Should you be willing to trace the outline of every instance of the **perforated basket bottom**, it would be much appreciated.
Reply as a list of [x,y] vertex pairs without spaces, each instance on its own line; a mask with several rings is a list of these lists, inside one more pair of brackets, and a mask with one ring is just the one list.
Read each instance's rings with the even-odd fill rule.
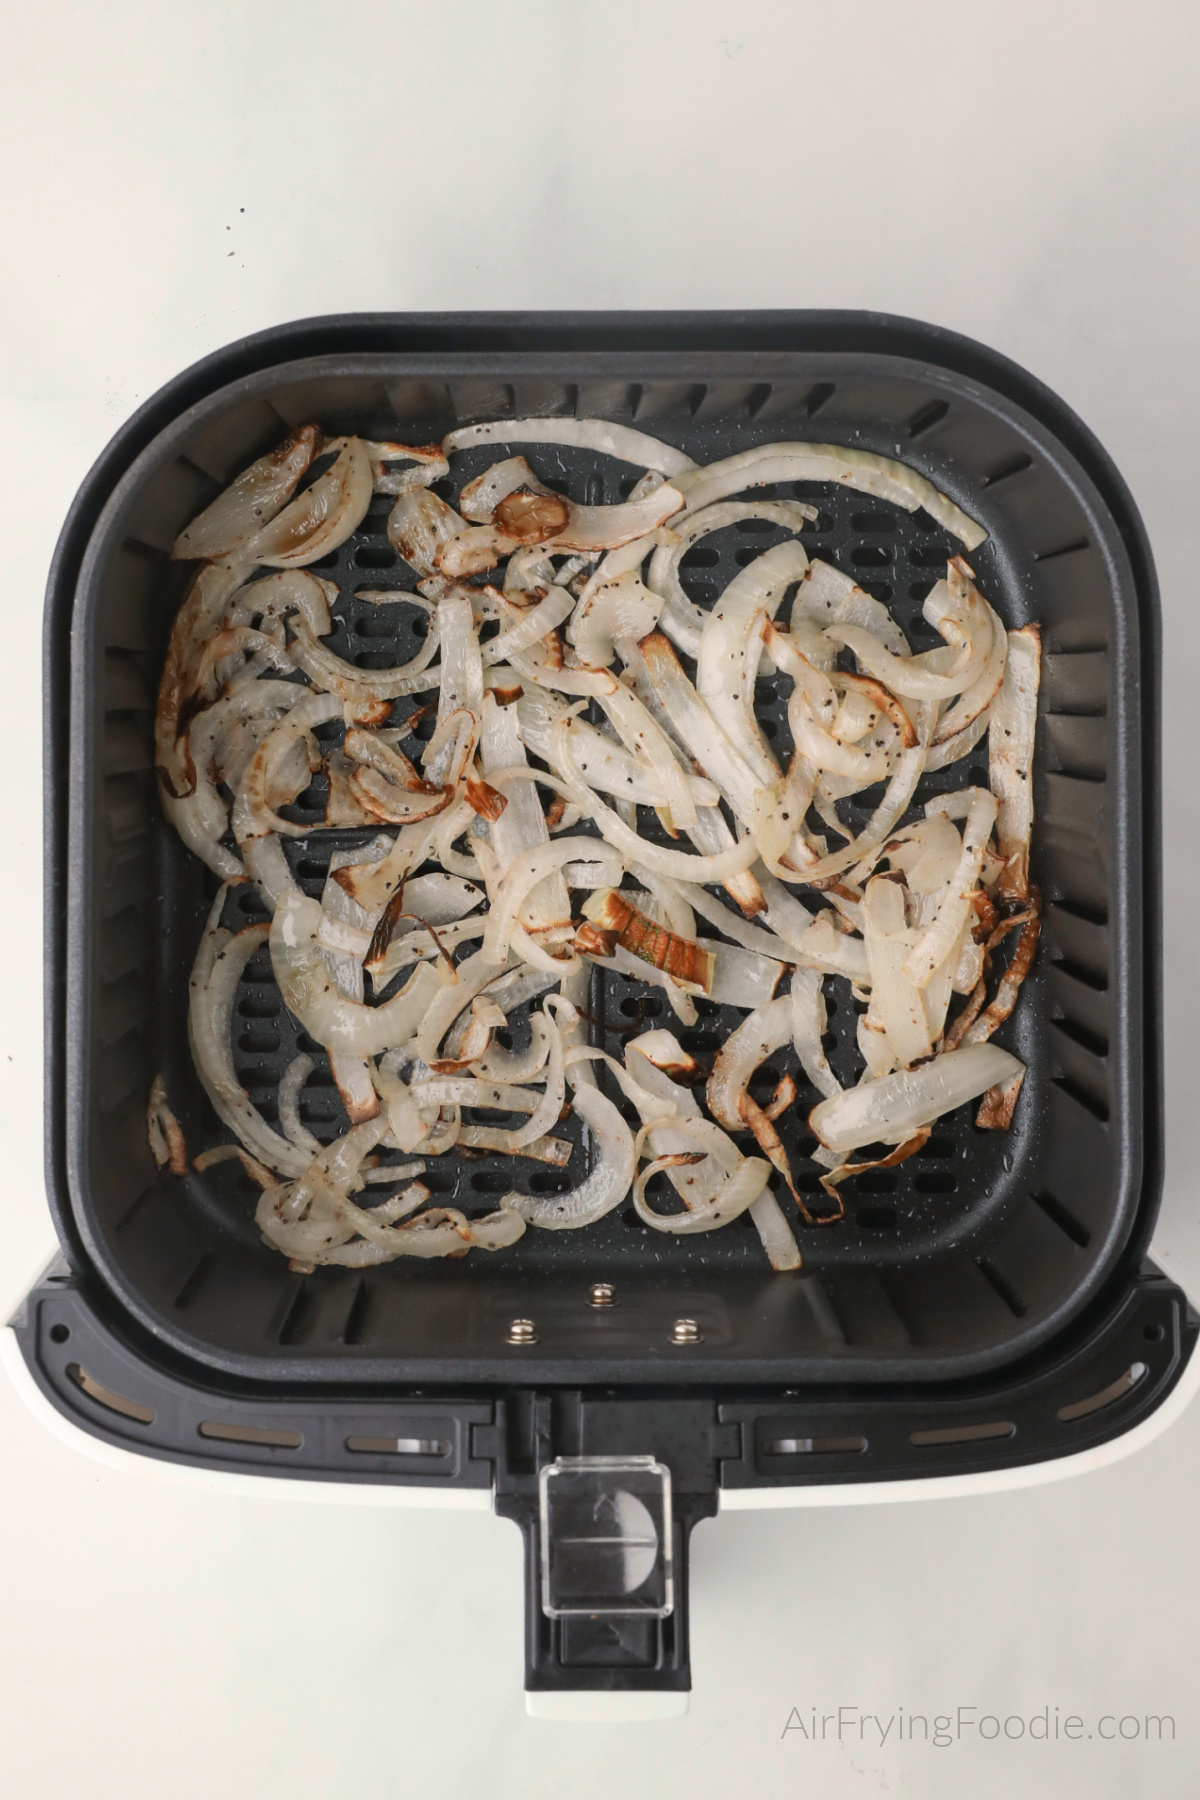
[[[846,1218],[828,1227],[805,1226],[778,1175],[771,1181],[798,1233],[807,1266],[919,1259],[977,1233],[985,1214],[1004,1204],[1008,1175],[1029,1139],[1020,1113],[1013,1133],[982,1132],[973,1126],[973,1106],[940,1120],[924,1149],[898,1168],[870,1172],[844,1187]],[[809,554],[835,564],[888,606],[917,650],[941,642],[922,615],[921,603],[960,545],[928,517],[828,484],[800,483],[755,490],[755,498],[803,498],[819,508],[819,517],[799,534]],[[417,579],[385,536],[391,499],[376,496],[359,531],[314,570],[339,586],[330,648],[362,669],[383,669],[408,661],[418,650],[428,622],[420,607],[360,600],[360,589],[414,589]],[[301,1097],[301,1120],[325,1143],[349,1126],[323,1050],[300,1030],[284,1008],[265,948],[248,963],[235,1009],[234,1060],[238,1076],[265,1119],[277,1119],[277,1084],[294,1056],[305,1050],[317,1064]],[[603,1271],[656,1264],[670,1271],[761,1271],[766,1259],[748,1215],[720,1232],[693,1238],[669,1237],[644,1226],[629,1201],[586,1231],[588,1263]],[[696,1026],[681,1027],[660,988],[595,969],[591,980],[589,1041],[619,1057],[627,1038],[657,1025],[669,1026],[704,1066],[747,1014],[699,1000]],[[517,1186],[537,1195],[565,1191],[584,1178],[589,1159],[573,1118],[555,1130],[576,1143],[569,1166],[562,1170],[506,1155],[452,1153],[429,1163],[424,1179],[437,1203],[458,1206],[471,1218],[494,1210],[498,1196]],[[682,561],[684,586],[698,605],[709,605],[741,567],[790,534],[766,521],[748,520],[703,539]],[[826,1209],[806,1117],[817,1099],[790,1048],[772,1055],[751,1082],[751,1093],[763,1104],[785,1072],[797,1083],[797,1100],[778,1123],[801,1192]],[[613,503],[627,494],[635,479],[624,465],[587,453],[539,445],[524,450],[545,482],[589,504]],[[861,1006],[842,977],[825,981],[830,1062],[844,1084],[856,1080],[862,1065],[854,1035]],[[473,1256],[455,1270],[486,1278],[492,1263],[514,1260],[530,1272],[579,1262],[579,1234],[532,1231],[502,1257]],[[290,865],[306,893],[320,897],[331,851],[367,842],[375,831],[320,831],[286,844]],[[209,1199],[234,1235],[255,1243],[251,1182],[229,1164],[207,1176]],[[770,675],[756,684],[756,712],[782,763],[792,749],[785,705],[790,683]],[[920,796],[987,779],[986,739],[968,759],[923,780]],[[496,457],[491,446],[455,458],[453,477],[435,489],[453,503],[459,487]],[[989,544],[972,558],[985,593],[1010,624],[1019,622],[992,569]],[[241,888],[227,901],[226,922],[233,928],[266,916],[253,889]],[[319,825],[327,793],[320,775],[286,816]],[[874,789],[839,808],[846,822],[859,830],[883,790]],[[636,1116],[605,1070],[600,1083],[636,1127]],[[654,813],[642,808],[638,822],[645,835],[666,841]],[[529,1041],[526,1008],[510,1021],[514,1044]],[[406,1263],[406,1277],[436,1278],[435,1265]],[[207,1142],[224,1135],[205,1101]],[[397,719],[418,708],[427,695],[396,703]],[[511,1123],[498,1114],[478,1114],[479,1123]],[[795,890],[815,907],[819,897]],[[336,740],[341,726],[321,730]]]

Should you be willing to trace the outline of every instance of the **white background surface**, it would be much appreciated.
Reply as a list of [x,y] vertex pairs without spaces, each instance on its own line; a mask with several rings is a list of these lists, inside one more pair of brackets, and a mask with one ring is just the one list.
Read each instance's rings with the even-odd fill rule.
[[[436,6],[405,1],[73,6],[8,7],[0,91],[3,439],[8,479],[0,483],[7,702],[0,1065],[6,1229],[0,1241],[0,1302],[8,1310],[52,1244],[40,1172],[40,974],[34,894],[39,864],[37,646],[43,580],[58,526],[85,470],[133,408],[187,363],[243,333],[321,311],[406,308],[864,306],[927,318],[995,344],[1057,389],[1104,439],[1143,508],[1162,578],[1166,632],[1168,1183],[1155,1254],[1200,1297],[1195,1068],[1197,821],[1195,726],[1200,137],[1195,10],[1185,3],[838,5],[485,1]],[[1195,1638],[1200,1415],[1194,1407],[1161,1441],[1119,1467],[1036,1491],[948,1502],[726,1517],[698,1529],[692,1555],[694,1710],[686,1721],[616,1729],[529,1723],[522,1714],[520,1550],[516,1530],[494,1519],[201,1493],[83,1460],[41,1430],[0,1380],[0,1786],[12,1796],[261,1800],[372,1796],[755,1795],[1191,1796],[1200,1774]],[[940,1712],[1174,1714],[1171,1744],[807,1744],[786,1719],[837,1708]]]

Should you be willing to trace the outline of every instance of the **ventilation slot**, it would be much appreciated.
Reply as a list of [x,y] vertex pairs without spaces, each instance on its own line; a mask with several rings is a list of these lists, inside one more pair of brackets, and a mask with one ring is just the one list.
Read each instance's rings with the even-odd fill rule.
[[342,1342],[347,1345],[357,1345],[363,1343],[366,1338],[367,1319],[370,1303],[370,1294],[365,1282],[360,1279],[350,1306],[341,1335]]
[[1018,1318],[1024,1317],[1027,1309],[1024,1302],[1006,1277],[985,1258],[977,1258],[976,1263],[981,1273],[1012,1314]]
[[200,1258],[178,1292],[174,1304],[176,1310],[184,1310],[191,1305],[204,1282],[213,1264],[213,1257],[206,1252]]
[[1109,984],[1107,973],[1088,969],[1062,954],[1054,954],[1052,958],[1052,965],[1065,976],[1094,992],[1103,993],[1108,991]]
[[353,658],[354,666],[369,671],[386,671],[394,669],[399,666],[393,651],[358,651]]
[[396,633],[396,625],[386,612],[365,615],[356,621],[354,629],[356,635],[369,639],[383,639],[393,637]]
[[1108,1386],[1086,1398],[1059,1408],[1057,1412],[1058,1420],[1065,1423],[1089,1416],[1120,1399],[1141,1381],[1147,1373],[1147,1365],[1141,1362],[1134,1362],[1124,1373]]
[[1107,779],[1107,771],[1100,769],[1070,768],[1060,765],[1056,768],[1052,763],[1051,768],[1053,773],[1061,779],[1070,780],[1093,785],[1103,785]]
[[1064,1017],[1052,1019],[1051,1023],[1057,1031],[1098,1059],[1103,1060],[1108,1056],[1109,1046],[1106,1038],[1073,1020]]
[[441,1439],[380,1437],[352,1434],[345,1439],[347,1451],[358,1454],[393,1455],[432,1458],[443,1458],[449,1454],[451,1444]]
[[972,1425],[920,1430],[910,1433],[910,1443],[917,1447],[932,1447],[1013,1438],[1017,1426],[1011,1421],[1002,1420]]
[[950,410],[949,402],[934,400],[919,410],[908,422],[908,434],[911,439],[915,439],[924,434],[945,419]]
[[206,1439],[284,1449],[295,1449],[301,1447],[303,1440],[300,1433],[282,1429],[228,1424],[205,1420],[198,1426],[199,1434]]
[[125,1212],[116,1222],[115,1231],[123,1232],[140,1212],[149,1200],[156,1195],[157,1191],[155,1184],[151,1184],[144,1187]]
[[789,1457],[798,1455],[859,1454],[867,1449],[868,1439],[859,1433],[816,1437],[792,1438],[779,1438],[765,1442],[762,1447],[763,1455]]
[[88,1397],[112,1411],[141,1424],[152,1424],[156,1418],[155,1410],[131,1400],[108,1389],[95,1380],[78,1363],[70,1363],[67,1368],[67,1375]]
[[315,1311],[315,1300],[301,1280],[291,1300],[278,1333],[279,1343],[289,1345],[304,1342]]
[[1031,1196],[1034,1202],[1041,1210],[1065,1235],[1080,1248],[1086,1248],[1090,1240],[1091,1232],[1053,1195],[1044,1191]]
[[1039,564],[1086,550],[1090,547],[1088,538],[1084,537],[1042,553],[1035,553],[1033,560]]
[[999,485],[1032,467],[1032,458],[1027,454],[1022,453],[1013,456],[1000,465],[984,479],[983,486],[989,488]]
[[818,383],[811,390],[804,404],[804,410],[810,418],[816,416],[832,397],[836,390],[834,383]]
[[267,990],[242,995],[237,1004],[237,1011],[244,1018],[264,1019],[277,1017],[282,1009],[282,1002],[278,993]]
[[944,1194],[956,1192],[958,1186],[957,1177],[952,1173],[940,1171],[919,1172],[914,1179],[914,1185],[916,1192],[924,1194]]
[[1100,1122],[1107,1124],[1109,1117],[1109,1109],[1106,1101],[1090,1093],[1078,1083],[1065,1075],[1052,1077],[1053,1084],[1075,1101]]
[[1106,907],[1085,901],[1064,898],[1053,899],[1050,903],[1051,907],[1071,917],[1101,928],[1106,928],[1108,924],[1108,913]]
[[124,539],[123,548],[160,563],[168,559],[169,551],[161,547],[150,544],[143,540],[133,536],[129,536]]

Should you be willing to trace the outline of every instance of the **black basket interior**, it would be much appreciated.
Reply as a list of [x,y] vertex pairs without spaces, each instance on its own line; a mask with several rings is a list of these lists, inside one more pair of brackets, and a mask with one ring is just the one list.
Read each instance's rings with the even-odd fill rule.
[[[369,356],[312,359],[241,380],[187,412],[138,458],[95,530],[76,595],[72,703],[68,1135],[72,1211],[90,1255],[122,1301],[162,1339],[232,1373],[264,1378],[387,1380],[909,1379],[963,1373],[1009,1360],[1056,1328],[1094,1293],[1127,1242],[1141,1193],[1142,999],[1138,600],[1119,535],[1087,478],[1063,447],[1016,405],[949,373],[893,356],[711,356],[708,369],[668,356],[521,357]],[[844,1222],[824,1229],[794,1221],[806,1264],[801,1277],[772,1275],[750,1220],[699,1238],[669,1238],[641,1226],[629,1203],[584,1232],[535,1232],[501,1254],[297,1275],[260,1241],[252,1219],[257,1190],[232,1162],[179,1181],[156,1172],[145,1140],[146,1091],[161,1068],[193,1153],[224,1136],[192,1070],[185,1029],[188,974],[216,881],[181,845],[157,808],[151,739],[154,693],[170,623],[188,575],[166,555],[178,529],[253,457],[301,422],[422,442],[477,418],[572,412],[634,423],[706,461],[752,443],[803,438],[855,444],[905,458],[983,521],[991,537],[970,559],[984,591],[1010,627],[1037,618],[1045,628],[1033,867],[1046,907],[1037,966],[1001,1039],[1029,1064],[1012,1132],[978,1131],[967,1107],[943,1120],[917,1157],[849,1184]],[[759,490],[820,508],[801,541],[889,604],[918,649],[933,643],[920,603],[959,545],[929,518],[826,483]],[[425,621],[415,608],[381,608],[355,598],[358,589],[415,585],[386,539],[387,498],[375,499],[359,531],[316,569],[340,587],[332,648],[363,667],[387,667],[412,657]],[[318,1060],[302,1108],[309,1127],[326,1142],[346,1124],[322,1051],[301,1037],[281,1004],[265,950],[248,964],[235,1015],[235,1066],[258,1108],[271,1119],[278,1079],[300,1047]],[[595,972],[590,999],[592,1041],[617,1054],[632,1031],[670,1024],[703,1062],[745,1015],[700,1001],[697,1026],[680,1030],[660,989]],[[481,1215],[513,1184],[541,1193],[575,1185],[588,1155],[579,1141],[566,1171],[494,1155],[432,1163],[425,1179],[439,1201]],[[589,454],[532,445],[525,452],[544,480],[590,503],[621,499],[641,471]],[[705,539],[683,562],[687,587],[701,604],[782,533],[755,520]],[[790,1051],[774,1056],[751,1089],[761,1097],[789,1070],[801,1092],[782,1132],[802,1171],[812,1094]],[[844,1079],[858,1069],[855,1006],[845,981],[827,981],[831,1062]],[[321,833],[286,846],[300,884],[319,896],[329,853],[374,833]],[[787,753],[786,691],[764,680],[758,696],[767,734]],[[986,745],[921,790],[986,778]],[[247,887],[228,900],[230,924],[266,916]],[[456,457],[447,498],[497,452]],[[514,1315],[537,1320],[537,1346],[507,1344]],[[674,1346],[670,1326],[682,1314],[698,1322],[701,1344]],[[588,1287],[601,1280],[617,1287],[616,1309],[589,1308]],[[292,812],[317,824],[324,802],[319,780]],[[798,1183],[821,1198],[811,1164]]]

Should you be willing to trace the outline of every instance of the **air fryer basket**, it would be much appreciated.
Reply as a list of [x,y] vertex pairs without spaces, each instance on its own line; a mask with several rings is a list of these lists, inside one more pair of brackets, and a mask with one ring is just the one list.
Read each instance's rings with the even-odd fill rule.
[[[1153,1405],[1176,1377],[1192,1335],[1179,1291],[1136,1268],[1158,1201],[1161,1137],[1158,1029],[1157,594],[1137,512],[1104,454],[1063,405],[1016,368],[963,339],[873,314],[319,320],[261,335],[184,375],[129,425],[85,487],[59,548],[48,610],[50,880],[49,1183],[72,1274],[38,1292],[47,1321],[72,1293],[103,1340],[152,1378],[155,1453],[255,1466],[294,1450],[293,1472],[334,1478],[493,1481],[537,1549],[536,1475],[550,1454],[655,1453],[675,1473],[678,1565],[691,1519],[712,1508],[719,1467],[727,1484],[912,1473],[921,1417],[968,1466],[1060,1453],[1062,1371],[1095,1367],[1119,1382],[1101,1436]],[[175,838],[158,809],[150,733],[157,673],[187,572],[167,558],[175,534],[233,475],[298,422],[424,442],[475,418],[589,414],[634,423],[706,461],[756,442],[802,439],[848,443],[903,458],[985,524],[989,540],[970,557],[984,591],[1010,626],[1038,619],[1044,630],[1033,870],[1046,906],[1041,950],[1002,1040],[1030,1066],[1012,1133],[979,1132],[962,1108],[909,1163],[859,1179],[838,1227],[798,1228],[803,1274],[772,1275],[752,1228],[662,1240],[625,1207],[583,1233],[530,1233],[508,1253],[299,1276],[258,1240],[246,1181],[232,1163],[180,1180],[156,1172],[145,1141],[145,1094],[161,1068],[193,1152],[222,1136],[192,1069],[185,1035],[187,976],[215,882]],[[956,546],[933,521],[844,489],[787,485],[821,509],[802,541],[887,602],[920,646],[921,601]],[[356,600],[357,588],[414,584],[386,540],[387,501],[375,500],[361,528],[319,571],[339,584],[334,649],[367,668],[411,657],[417,615]],[[234,1019],[237,1072],[266,1115],[298,1041],[262,955],[249,964]],[[645,1686],[686,1684],[681,1578],[676,1617],[629,1626],[637,1654],[581,1652],[584,1685],[607,1685],[627,1663]],[[78,1386],[83,1322],[33,1325],[28,1351],[47,1389],[97,1429],[100,1401]],[[612,1051],[663,1003],[657,989],[596,972],[590,1003],[595,1041]],[[537,472],[578,499],[616,501],[639,471],[540,445],[528,451]],[[514,1182],[512,1160],[492,1156],[427,1176],[439,1200],[482,1213]],[[721,532],[684,561],[698,599],[774,538],[754,529]],[[217,1438],[197,1418],[215,1394],[261,1418],[265,1400],[288,1444]],[[530,1669],[559,1686],[573,1624],[540,1615],[532,1573]],[[371,834],[320,832],[287,852],[302,886],[319,894],[329,850]],[[326,1141],[345,1126],[335,1087],[321,1068],[309,1085],[308,1124]],[[844,1077],[856,1066],[853,1008],[830,1006],[831,1060]],[[704,1004],[688,1048],[710,1053],[743,1015]],[[1006,1395],[1003,1432],[953,1433],[987,1395]],[[533,1190],[580,1180],[588,1148],[579,1142],[566,1172],[516,1166]],[[786,745],[785,694],[759,684],[766,731]],[[352,1439],[442,1446],[436,1471],[428,1450],[346,1451]],[[802,1087],[788,1146],[802,1156],[810,1098]],[[443,1412],[395,1430],[399,1401]],[[229,899],[231,920],[260,916],[245,888]],[[509,1342],[514,1317],[535,1320],[536,1342]],[[294,815],[318,823],[323,796],[312,790]],[[615,1287],[617,1307],[588,1304],[595,1282]],[[456,458],[456,486],[487,457]],[[778,1055],[762,1077],[768,1089],[792,1059]],[[127,1414],[106,1429],[138,1441]],[[814,1477],[813,1443],[833,1447]]]
[[[177,1349],[248,1376],[395,1379],[548,1377],[568,1363],[585,1379],[804,1379],[941,1376],[994,1366],[1045,1338],[1094,1293],[1128,1238],[1142,1190],[1143,1049],[1141,663],[1135,584],[1121,537],[1083,471],[1015,405],[888,354],[833,358],[800,352],[790,357],[633,355],[339,356],[300,360],[232,383],[182,415],[138,458],[97,524],[76,595],[73,658],[69,990],[74,1007],[68,1128],[72,1202],[88,1252],[127,1307]],[[151,706],[167,635],[188,571],[166,559],[175,534],[248,461],[300,421],[425,442],[470,419],[515,413],[593,413],[638,422],[706,461],[754,441],[831,437],[907,458],[986,524],[991,535],[973,558],[981,584],[1011,626],[1040,618],[1046,630],[1034,869],[1048,905],[1044,951],[1006,1036],[1031,1069],[1012,1133],[977,1131],[963,1107],[910,1162],[856,1182],[843,1226],[800,1229],[806,1272],[796,1281],[772,1275],[752,1227],[663,1241],[625,1208],[583,1233],[531,1233],[510,1253],[298,1276],[257,1238],[250,1180],[231,1162],[181,1182],[155,1171],[144,1136],[145,1093],[160,1068],[194,1149],[220,1138],[192,1068],[185,1031],[188,969],[216,885],[160,817],[152,767]],[[958,546],[925,516],[824,484],[800,484],[822,512],[803,542],[863,580],[922,642],[921,600]],[[356,601],[355,588],[416,585],[386,540],[387,496],[379,496],[355,536],[320,567],[341,589],[334,649],[367,667],[407,661],[426,622],[417,611]],[[270,1117],[277,1080],[299,1048],[263,951],[249,965],[237,1006],[237,1073]],[[665,1003],[651,987],[597,974],[591,1005],[598,1042],[619,1051],[619,1032]],[[496,1156],[429,1171],[436,1196],[481,1212],[513,1183],[512,1160]],[[780,533],[727,530],[690,554],[693,591],[711,593]],[[600,497],[595,456],[533,446],[534,467],[581,499]],[[366,830],[291,840],[291,866],[309,893],[320,894],[330,847],[374,836]],[[309,1126],[327,1139],[347,1126],[321,1051],[305,1102]],[[705,1005],[686,1047],[711,1053],[743,1015]],[[840,1074],[856,1067],[855,1016],[843,988],[831,1022]],[[762,682],[768,734],[786,732],[786,683]],[[614,1282],[623,1304],[611,1314],[579,1305],[591,1282]],[[694,1317],[704,1341],[682,1356],[669,1342],[672,1320]],[[603,498],[614,502],[640,472],[606,459]],[[575,1184],[583,1149],[566,1171],[530,1170],[533,1189]],[[536,1320],[537,1350],[505,1345],[515,1315]],[[265,917],[252,889],[230,896],[230,920]],[[454,459],[456,485],[495,457],[487,447]],[[787,1130],[801,1144],[814,1094],[803,1088]],[[310,789],[296,815],[319,823],[324,797]],[[780,1052],[761,1075],[767,1091],[795,1055]],[[961,785],[960,765],[930,783]]]

